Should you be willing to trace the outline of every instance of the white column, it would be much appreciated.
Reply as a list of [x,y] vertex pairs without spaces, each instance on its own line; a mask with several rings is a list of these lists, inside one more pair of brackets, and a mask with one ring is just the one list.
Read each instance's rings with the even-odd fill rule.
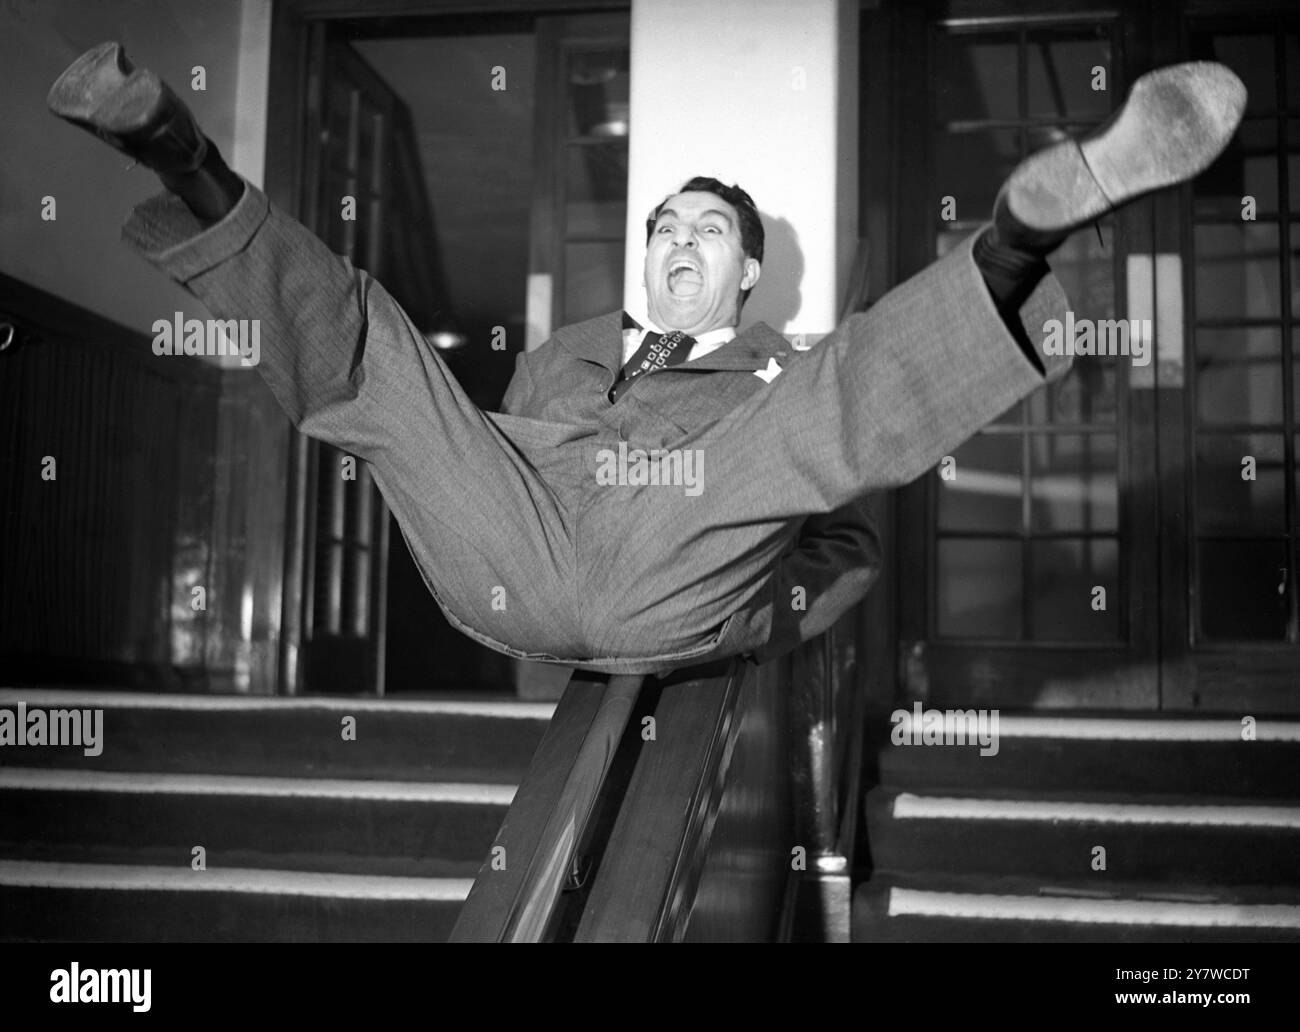
[[269,90],[269,74],[271,19],[272,12],[270,0],[241,0],[239,26],[239,46],[237,61],[234,135],[229,161],[231,167],[259,188],[263,185]]
[[651,208],[693,175],[708,175],[748,190],[762,213],[767,236],[762,275],[742,314],[742,326],[761,320],[790,336],[805,334],[810,344],[835,325],[857,239],[857,82],[858,12],[852,0],[632,0],[629,206],[624,304],[634,316],[646,313],[642,276],[646,217]]

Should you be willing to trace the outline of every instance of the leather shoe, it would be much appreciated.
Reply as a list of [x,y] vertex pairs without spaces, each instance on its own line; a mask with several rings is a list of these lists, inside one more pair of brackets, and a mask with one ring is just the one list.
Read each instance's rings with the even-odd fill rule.
[[1191,62],[1157,69],[1137,79],[1121,109],[1099,128],[1083,138],[1055,144],[1028,157],[1012,173],[998,195],[993,218],[1001,242],[1029,251],[1049,251],[1076,229],[1141,196],[1189,180],[1210,165],[1229,142],[1243,114],[1247,93],[1239,78],[1225,66],[1210,62]]
[[55,115],[91,132],[144,165],[160,173],[177,174],[193,173],[204,163],[208,142],[187,107],[153,71],[134,68],[118,42],[106,42],[84,53],[57,78],[47,97],[47,105]]

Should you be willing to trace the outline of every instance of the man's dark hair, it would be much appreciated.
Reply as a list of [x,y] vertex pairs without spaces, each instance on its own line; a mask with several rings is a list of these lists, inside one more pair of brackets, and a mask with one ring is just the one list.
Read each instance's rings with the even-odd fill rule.
[[[737,211],[742,248],[745,255],[761,263],[763,259],[765,234],[756,205],[748,193],[737,185],[727,186],[715,178],[696,176],[687,181],[676,193],[695,192],[711,193],[725,201]],[[674,194],[664,198],[652,211],[646,222],[647,244],[651,238],[660,213]],[[742,302],[748,298],[750,289],[742,291]]]

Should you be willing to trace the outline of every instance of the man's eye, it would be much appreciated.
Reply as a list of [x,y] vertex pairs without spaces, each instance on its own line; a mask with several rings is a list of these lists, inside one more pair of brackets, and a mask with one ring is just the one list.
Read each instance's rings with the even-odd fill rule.
[[705,232],[718,233],[722,231],[717,227],[709,226],[705,228]]
[[657,232],[662,233],[671,231],[671,226],[666,224],[662,224],[657,228]]

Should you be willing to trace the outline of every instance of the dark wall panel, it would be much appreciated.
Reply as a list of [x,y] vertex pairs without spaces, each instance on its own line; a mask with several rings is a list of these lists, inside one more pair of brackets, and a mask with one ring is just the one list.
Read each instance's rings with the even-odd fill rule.
[[[12,280],[0,279],[0,312],[17,322],[19,344],[0,355],[0,681],[5,683],[74,681],[180,687],[204,664],[207,613],[191,608],[191,587],[208,584],[212,571],[213,469],[220,371],[195,359],[153,356],[148,339]],[[41,479],[46,455],[55,459],[56,480]]]

